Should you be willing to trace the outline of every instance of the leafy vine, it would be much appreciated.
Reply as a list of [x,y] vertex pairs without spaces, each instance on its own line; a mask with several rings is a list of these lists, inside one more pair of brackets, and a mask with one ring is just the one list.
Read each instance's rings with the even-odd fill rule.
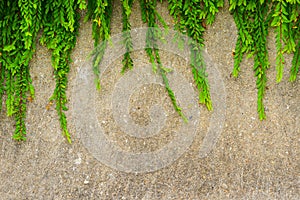
[[[284,63],[285,63],[283,55],[285,52],[290,53],[294,52],[294,56],[290,73],[290,81],[295,81],[297,74],[299,70],[300,63],[299,59],[300,53],[299,51],[300,47],[299,38],[300,40],[300,1],[295,0],[279,1],[279,0],[274,2],[274,10],[272,13],[273,20],[272,21],[271,26],[276,27],[276,41],[277,55],[276,59],[277,79],[276,77],[277,82],[281,82],[283,75]],[[282,43],[285,44],[284,48]]]
[[133,62],[130,56],[130,52],[133,50],[133,46],[132,39],[130,34],[131,26],[129,21],[131,13],[131,9],[133,4],[133,0],[122,0],[122,6],[123,24],[123,33],[124,43],[126,50],[123,60],[122,59],[123,67],[120,73],[124,74],[126,70],[134,68],[133,67]]
[[[99,78],[100,72],[98,67],[103,57],[110,38],[112,13],[114,5],[114,0],[71,0],[67,1],[55,0],[5,0],[0,2],[0,98],[2,103],[5,95],[6,114],[15,118],[15,130],[13,137],[16,141],[26,140],[26,105],[34,99],[35,92],[31,80],[29,63],[36,50],[36,42],[39,31],[44,30],[39,42],[52,51],[52,62],[56,83],[55,89],[50,99],[50,104],[55,103],[63,134],[71,144],[71,137],[67,127],[67,121],[65,113],[67,109],[67,100],[66,93],[71,60],[70,56],[75,45],[79,27],[79,17],[78,9],[87,10],[85,21],[92,20],[92,35],[95,47],[92,53],[93,59],[93,70],[96,76],[96,87],[100,90],[100,82]],[[266,118],[263,102],[267,83],[267,70],[270,66],[268,59],[267,40],[269,28],[274,26],[276,37],[276,68],[277,72],[276,81],[280,82],[284,76],[285,53],[294,53],[290,73],[290,81],[295,81],[299,73],[300,63],[300,0],[229,0],[229,9],[235,21],[238,31],[234,57],[233,76],[238,77],[241,63],[245,54],[254,57],[254,64],[253,68],[256,79],[257,93],[257,108],[260,120]],[[199,91],[199,102],[205,104],[208,109],[212,110],[212,104],[209,85],[204,60],[201,53],[204,43],[203,35],[206,30],[206,26],[212,24],[219,10],[224,4],[224,0],[168,0],[168,9],[175,22],[175,29],[191,38],[189,45],[191,54],[191,69],[195,83]],[[139,0],[143,22],[148,24],[145,50],[152,64],[154,72],[158,72],[162,77],[167,91],[176,111],[186,120],[182,110],[178,105],[174,94],[169,84],[167,74],[170,70],[164,67],[161,62],[157,42],[161,38],[162,33],[158,23],[165,29],[169,28],[156,10],[158,0]],[[123,27],[123,40],[126,51],[122,60],[123,66],[121,74],[133,68],[133,62],[130,56],[133,46],[130,30],[131,30],[130,19],[134,0],[120,0],[122,5]]]
[[159,28],[156,21],[158,20],[163,24],[165,29],[168,29],[167,25],[163,19],[155,9],[157,4],[156,0],[153,1],[141,0],[140,3],[141,8],[142,12],[142,16],[143,22],[147,23],[148,25],[148,29],[146,35],[146,48],[145,50],[147,54],[148,55],[153,67],[153,71],[156,72],[158,71],[161,75],[167,92],[175,109],[178,113],[183,119],[183,120],[187,122],[188,121],[184,114],[183,113],[181,108],[179,107],[175,97],[175,95],[169,84],[169,81],[167,77],[167,73],[171,70],[164,67],[163,66],[160,58],[159,51],[159,50],[157,46],[157,40],[159,40],[162,36],[161,30]]
[[93,54],[93,70],[96,76],[97,76],[95,80],[97,88],[97,89],[101,90],[99,75],[100,77],[99,64],[102,60],[107,46],[107,41],[109,41],[110,35],[110,26],[112,13],[113,1],[111,0],[91,0],[88,4],[88,11],[84,21],[86,21],[89,19],[93,19],[92,34],[92,36],[95,42],[94,44],[95,48],[91,53],[92,56]]
[[71,137],[68,131],[67,124],[66,114],[63,112],[68,110],[66,106],[67,100],[66,94],[67,82],[68,82],[67,75],[69,71],[70,67],[71,58],[70,57],[72,50],[75,46],[76,42],[76,36],[78,31],[79,25],[79,15],[76,11],[78,5],[73,1],[68,1],[50,0],[45,4],[44,11],[45,9],[44,18],[44,32],[40,42],[46,45],[48,49],[52,50],[52,64],[54,69],[54,73],[56,81],[56,86],[53,94],[49,101],[56,101],[56,109],[59,116],[59,119],[63,134],[67,139],[70,144],[71,142]]
[[0,5],[1,15],[0,13],[1,19],[0,24],[1,34],[0,55],[1,69],[0,95],[1,99],[5,90],[7,97],[6,101],[7,113],[8,116],[14,116],[16,122],[16,126],[13,138],[16,140],[26,140],[26,128],[25,124],[26,112],[26,103],[28,99],[34,99],[34,89],[32,85],[32,82],[29,71],[29,63],[35,51],[35,40],[38,32],[41,27],[41,2],[37,0],[24,1],[20,0],[18,1],[1,1]]
[[176,24],[175,28],[183,33],[188,35],[191,39],[189,42],[191,54],[191,66],[194,79],[196,85],[199,91],[199,102],[204,104],[207,106],[208,110],[212,110],[212,103],[210,95],[210,90],[207,78],[205,63],[201,53],[202,48],[204,45],[203,33],[205,32],[206,28],[206,24],[211,24],[214,22],[215,16],[219,8],[223,7],[224,1],[222,0],[190,0],[186,1],[168,0],[170,13],[174,18]]
[[[299,51],[300,47],[299,43],[300,31],[299,26],[300,0],[280,0],[276,1],[266,0],[251,0],[246,2],[245,0],[230,0],[230,7],[229,9],[232,14],[238,29],[238,36],[235,49],[234,60],[233,76],[237,77],[240,70],[240,66],[244,53],[249,53],[249,57],[254,56],[254,65],[253,69],[257,79],[256,83],[257,89],[257,109],[260,119],[262,120],[266,118],[263,101],[267,84],[267,70],[270,66],[268,59],[267,40],[268,30],[270,26],[276,27],[276,47],[277,51],[276,62],[276,66],[277,74],[276,81],[280,82],[283,76],[284,62],[284,53],[294,53],[290,76],[290,81],[295,81],[299,68]],[[285,43],[284,48],[282,43]]]

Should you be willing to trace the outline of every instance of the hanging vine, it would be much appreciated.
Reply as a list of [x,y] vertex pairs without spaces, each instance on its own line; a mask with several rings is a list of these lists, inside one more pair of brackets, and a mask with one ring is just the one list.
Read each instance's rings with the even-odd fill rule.
[[130,53],[133,49],[133,45],[131,36],[130,32],[131,28],[130,21],[129,21],[131,13],[131,9],[133,4],[133,0],[122,0],[122,7],[123,25],[122,34],[124,41],[124,45],[126,49],[123,60],[122,59],[123,67],[120,73],[124,74],[126,70],[134,68],[133,67],[133,62],[130,56]]
[[206,29],[206,24],[211,24],[214,22],[215,16],[218,11],[218,9],[224,5],[224,0],[190,0],[186,1],[178,0],[168,0],[169,4],[169,9],[170,13],[174,18],[176,24],[175,28],[183,33],[188,35],[191,39],[189,42],[191,54],[191,66],[194,79],[196,85],[199,91],[199,102],[205,104],[209,110],[212,110],[212,101],[211,101],[209,84],[207,78],[205,62],[201,53],[202,47],[204,46],[204,42],[203,35]]
[[7,115],[10,116],[14,116],[16,124],[15,132],[13,136],[14,140],[26,140],[26,128],[25,124],[26,112],[26,105],[28,94],[30,99],[34,98],[34,91],[29,71],[29,63],[35,51],[35,40],[38,32],[41,26],[41,2],[37,0],[20,1],[1,1],[0,5],[1,15],[0,27],[1,31],[0,57],[1,69],[0,95],[1,99],[5,90],[7,97],[6,101]]
[[[299,70],[300,63],[299,59],[300,53],[299,51],[300,47],[299,41],[300,35],[300,1],[292,0],[283,1],[278,0],[274,2],[274,11],[272,16],[273,18],[271,26],[276,27],[276,44],[277,54],[276,61],[277,79],[276,77],[277,83],[281,81],[283,76],[284,64],[285,63],[283,54],[286,52],[289,53],[293,53],[294,51],[294,56],[290,73],[290,81],[295,81],[297,74]],[[283,48],[283,42],[285,46]]]
[[162,65],[160,58],[159,51],[157,44],[158,40],[162,37],[162,33],[160,29],[157,24],[157,20],[161,22],[166,30],[167,29],[168,29],[167,25],[163,19],[155,9],[156,9],[157,1],[155,0],[154,1],[140,0],[140,4],[142,13],[142,19],[144,23],[147,23],[148,27],[146,35],[146,48],[145,50],[151,62],[153,67],[153,71],[156,72],[160,73],[163,79],[164,84],[172,103],[175,109],[178,113],[183,119],[186,123],[188,121],[184,114],[183,114],[182,110],[178,105],[175,95],[169,84],[169,81],[167,77],[167,73],[171,70],[166,68]]
[[1,1],[0,6],[0,25],[1,31],[0,58],[1,73],[0,76],[0,98],[5,92],[7,96],[6,100],[7,116],[14,116],[16,124],[15,132],[13,136],[14,140],[26,140],[26,128],[25,124],[26,114],[26,105],[27,101],[32,101],[34,97],[34,90],[30,76],[29,67],[29,63],[36,49],[36,44],[37,34],[42,27],[44,28],[44,33],[41,39],[41,44],[46,44],[49,49],[53,50],[52,57],[52,61],[56,82],[55,91],[49,101],[56,101],[56,109],[58,113],[63,132],[69,142],[71,142],[70,135],[68,132],[66,118],[64,111],[67,110],[66,103],[67,74],[69,70],[70,58],[71,52],[75,45],[78,26],[78,15],[76,11],[77,7],[84,8],[84,1],[66,1],[52,0],[46,1],[34,0]]
[[[276,27],[276,47],[277,51],[276,62],[276,66],[277,74],[276,81],[281,82],[283,75],[284,63],[284,53],[294,53],[294,57],[292,63],[290,78],[291,81],[295,81],[299,68],[299,19],[300,8],[299,7],[300,0],[280,0],[276,1],[266,0],[252,0],[247,2],[244,0],[230,0],[230,7],[229,9],[233,16],[238,30],[238,36],[235,49],[234,61],[233,76],[237,77],[240,70],[240,66],[244,53],[249,53],[249,57],[254,55],[254,72],[257,79],[256,83],[257,89],[257,109],[260,119],[262,120],[266,118],[263,101],[267,84],[267,78],[266,74],[269,67],[268,57],[267,42],[268,28],[272,26]],[[285,43],[284,48],[282,43]]]
[[44,27],[44,33],[40,41],[42,44],[46,44],[48,49],[52,50],[52,65],[54,69],[54,73],[56,81],[56,86],[53,94],[51,98],[50,97],[50,102],[55,101],[61,127],[64,135],[67,139],[70,144],[71,142],[71,137],[68,131],[67,124],[66,114],[63,112],[68,110],[66,106],[67,100],[66,94],[67,82],[68,82],[67,75],[69,71],[70,67],[71,60],[70,56],[72,51],[75,46],[76,42],[76,36],[78,31],[79,23],[79,15],[76,11],[78,6],[75,1],[71,1],[49,0],[45,6],[44,20],[45,24]]
[[85,21],[86,21],[90,19],[93,19],[92,31],[92,36],[95,42],[94,43],[95,48],[91,54],[93,57],[93,70],[96,77],[95,81],[97,89],[101,90],[100,81],[100,77],[99,64],[102,60],[107,46],[107,42],[109,41],[110,35],[111,18],[112,14],[113,2],[112,0],[90,0],[87,7],[88,9],[87,16],[86,14]]
[[[15,120],[15,131],[12,137],[17,141],[26,140],[26,105],[34,99],[34,90],[31,79],[29,62],[36,50],[37,35],[39,31],[44,30],[40,40],[41,44],[46,45],[52,52],[52,62],[56,84],[54,92],[49,101],[49,105],[55,103],[64,137],[71,143],[71,137],[67,127],[67,121],[65,113],[67,106],[66,92],[71,60],[70,56],[75,45],[79,26],[79,18],[78,9],[87,9],[85,21],[92,20],[92,35],[95,47],[92,53],[93,59],[93,70],[96,76],[96,86],[100,90],[100,82],[99,78],[100,72],[98,67],[101,62],[110,38],[111,20],[114,0],[71,0],[67,1],[57,0],[5,0],[0,2],[0,96],[1,102],[5,99],[6,112],[7,116],[12,116]],[[289,80],[294,82],[299,74],[300,62],[300,0],[229,0],[229,9],[235,21],[238,31],[234,57],[233,76],[238,77],[244,55],[254,56],[254,64],[253,68],[256,79],[257,93],[257,108],[260,120],[266,118],[263,102],[267,83],[267,70],[270,66],[268,61],[267,40],[268,32],[270,27],[275,27],[277,53],[276,60],[277,82],[281,81],[284,75],[285,53],[294,53]],[[195,84],[199,91],[199,102],[205,104],[208,109],[212,110],[212,104],[204,59],[201,53],[204,43],[203,36],[206,30],[206,26],[213,23],[217,13],[224,4],[224,0],[168,0],[168,8],[175,21],[175,29],[191,38],[189,44],[191,55],[191,69]],[[145,42],[147,46],[145,50],[153,67],[153,71],[158,73],[162,76],[166,89],[177,112],[186,120],[182,110],[178,105],[174,93],[170,87],[167,75],[170,70],[164,67],[161,61],[157,44],[162,36],[161,27],[168,28],[162,17],[157,11],[157,0],[139,0],[143,22],[148,24],[148,29]],[[130,33],[131,27],[130,22],[133,0],[121,0],[123,23],[123,40],[126,51],[122,60],[123,66],[121,74],[133,68],[133,62],[129,54],[133,49],[133,43]]]

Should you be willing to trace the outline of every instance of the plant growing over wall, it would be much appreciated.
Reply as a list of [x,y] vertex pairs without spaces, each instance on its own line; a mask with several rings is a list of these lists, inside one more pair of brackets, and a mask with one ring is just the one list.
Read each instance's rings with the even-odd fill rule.
[[130,56],[130,53],[133,49],[133,45],[130,33],[131,27],[129,19],[132,11],[131,10],[133,4],[133,0],[123,0],[122,3],[122,9],[123,23],[123,27],[122,32],[123,30],[124,45],[126,49],[126,52],[122,61],[123,65],[123,67],[121,73],[125,74],[125,71],[129,69],[129,70],[133,68],[133,62]]
[[29,62],[36,49],[36,45],[37,33],[43,28],[43,35],[40,41],[48,47],[52,52],[52,61],[56,82],[56,86],[53,95],[49,101],[55,101],[58,114],[63,132],[69,142],[71,142],[70,135],[67,129],[67,123],[65,113],[67,100],[66,96],[67,80],[67,75],[71,61],[70,55],[75,45],[79,16],[76,10],[78,6],[83,9],[85,6],[85,1],[69,1],[51,0],[47,1],[33,0],[16,0],[12,1],[0,1],[0,26],[1,30],[0,51],[0,66],[1,71],[0,86],[0,99],[5,92],[7,96],[6,100],[7,116],[14,116],[16,123],[15,133],[12,137],[16,140],[26,140],[26,129],[25,125],[26,113],[26,105],[27,101],[32,101],[34,97],[34,90],[30,76],[29,69]]
[[92,35],[95,42],[94,44],[95,48],[91,55],[93,55],[93,70],[96,76],[97,76],[95,80],[97,88],[98,89],[100,90],[100,80],[99,78],[100,74],[99,67],[98,67],[100,62],[101,62],[105,52],[105,50],[107,46],[107,41],[109,40],[110,36],[110,27],[112,12],[113,3],[112,0],[95,0],[93,1],[89,1],[87,14],[85,18],[85,22],[86,21],[93,18]]
[[45,13],[44,14],[44,30],[43,35],[41,39],[41,44],[46,44],[48,49],[52,50],[52,65],[54,69],[54,73],[56,81],[56,86],[53,94],[49,101],[55,101],[56,105],[56,109],[59,116],[60,124],[64,135],[71,144],[71,138],[67,128],[67,121],[65,113],[63,112],[67,110],[66,104],[67,102],[66,92],[67,84],[67,75],[69,71],[70,67],[71,58],[70,57],[72,50],[75,46],[76,42],[76,38],[79,26],[78,22],[79,18],[79,15],[76,11],[78,5],[73,1],[65,1],[49,0],[44,6]]
[[[96,76],[96,87],[100,90],[100,82],[99,78],[100,72],[98,67],[101,62],[110,38],[112,13],[114,6],[114,0],[71,0],[67,1],[59,0],[5,0],[0,2],[0,100],[5,94],[7,115],[14,117],[16,124],[15,132],[12,137],[16,140],[26,140],[26,130],[25,123],[27,102],[34,100],[34,91],[29,69],[29,63],[35,51],[38,31],[43,30],[40,42],[52,51],[52,62],[56,83],[55,89],[50,101],[55,103],[64,137],[71,143],[71,138],[67,128],[67,122],[65,113],[67,106],[66,90],[67,86],[67,78],[71,61],[70,56],[75,45],[79,26],[79,18],[78,9],[88,9],[84,21],[91,20],[93,24],[92,30],[95,48],[91,54],[93,58],[93,70]],[[229,0],[230,6],[229,10],[233,16],[238,30],[238,36],[235,49],[233,73],[234,78],[238,76],[243,56],[247,53],[254,58],[254,71],[258,93],[257,108],[260,119],[265,119],[265,115],[263,102],[267,81],[266,73],[269,67],[267,46],[267,36],[270,27],[274,27],[276,32],[276,42],[277,54],[276,58],[277,82],[282,80],[284,68],[284,53],[294,53],[290,74],[290,81],[295,81],[299,71],[300,61],[300,16],[300,0]],[[199,91],[199,102],[205,104],[208,109],[212,110],[212,104],[205,66],[201,51],[204,45],[203,35],[207,25],[212,24],[218,11],[224,4],[224,0],[168,0],[168,6],[170,14],[175,19],[175,29],[190,37],[189,45],[191,54],[191,69],[195,83]],[[145,50],[153,67],[153,71],[161,74],[167,91],[177,112],[185,119],[183,112],[177,104],[174,93],[170,87],[167,77],[169,69],[165,68],[161,62],[157,42],[161,37],[160,23],[164,29],[168,28],[156,8],[157,0],[139,0],[143,23],[147,23],[149,28],[147,33],[146,42],[147,47]],[[122,6],[124,46],[127,50],[123,57],[121,74],[133,68],[133,64],[130,54],[133,46],[130,32],[131,26],[129,21],[132,10],[133,0],[120,0]]]
[[191,64],[192,72],[194,76],[195,83],[199,91],[199,102],[205,104],[209,110],[212,110],[212,103],[210,95],[210,91],[206,73],[205,70],[205,64],[201,53],[201,49],[204,45],[203,33],[205,32],[206,28],[206,24],[211,24],[214,22],[215,16],[218,11],[219,7],[223,7],[224,1],[222,0],[197,0],[185,1],[169,0],[169,6],[170,14],[174,17],[176,24],[176,29],[188,35],[192,40],[189,42],[191,54]]
[[[270,26],[276,27],[276,42],[277,54],[276,58],[277,82],[281,81],[283,75],[284,61],[283,55],[285,52],[290,53],[294,52],[294,56],[291,69],[290,80],[295,82],[299,67],[299,48],[300,50],[299,41],[300,33],[299,24],[300,2],[299,0],[280,0],[276,1],[266,0],[252,0],[248,1],[242,0],[230,0],[230,7],[229,9],[233,16],[238,30],[238,36],[235,49],[234,61],[233,76],[237,77],[240,70],[240,66],[244,53],[249,53],[250,56],[254,56],[254,65],[253,69],[257,79],[256,84],[258,93],[257,108],[258,113],[261,120],[266,118],[263,102],[265,91],[267,84],[267,70],[270,66],[268,59],[267,40],[268,30]],[[283,48],[282,42],[286,46]]]
[[158,72],[162,76],[165,87],[171,99],[173,105],[175,109],[182,118],[187,122],[187,119],[183,113],[181,108],[179,107],[175,97],[175,95],[169,84],[169,81],[167,77],[167,73],[171,70],[164,67],[161,61],[158,48],[157,47],[157,40],[159,40],[162,36],[161,30],[159,28],[156,22],[158,20],[162,23],[165,29],[169,28],[168,27],[163,19],[156,10],[157,1],[155,0],[153,1],[141,0],[140,3],[142,14],[142,18],[143,22],[148,24],[148,28],[146,36],[146,48],[145,50],[151,62],[153,67],[152,67],[154,72]]
[[[285,52],[290,53],[294,53],[294,56],[290,73],[290,81],[295,81],[300,65],[300,41],[299,43],[300,35],[300,0],[294,0],[280,1],[278,0],[274,2],[274,6],[272,14],[272,21],[271,26],[276,28],[276,41],[277,55],[276,60],[277,78],[277,82],[280,82],[282,80],[284,64],[284,59],[283,55]],[[282,43],[285,44],[284,48]]]
[[0,15],[1,19],[0,24],[1,33],[0,48],[0,70],[1,68],[0,77],[0,95],[1,99],[4,92],[5,92],[7,96],[6,100],[7,116],[14,116],[16,124],[15,132],[13,136],[14,140],[25,140],[26,130],[25,124],[26,110],[26,104],[28,100],[32,100],[34,97],[34,91],[29,71],[29,63],[35,51],[35,42],[37,34],[42,25],[42,18],[41,13],[42,5],[40,1],[36,0],[22,1],[0,1]]

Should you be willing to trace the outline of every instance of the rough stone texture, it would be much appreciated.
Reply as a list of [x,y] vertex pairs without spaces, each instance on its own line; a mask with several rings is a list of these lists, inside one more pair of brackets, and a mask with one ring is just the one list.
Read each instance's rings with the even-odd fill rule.
[[[10,139],[14,129],[14,121],[6,116],[4,108],[0,115],[0,199],[152,199],[300,199],[299,186],[299,162],[300,104],[299,79],[294,83],[288,82],[288,72],[292,56],[288,56],[283,81],[277,85],[275,81],[275,52],[274,34],[272,30],[269,39],[269,58],[272,67],[268,71],[268,88],[265,99],[267,119],[260,122],[256,112],[256,89],[254,75],[252,69],[254,59],[244,59],[239,78],[235,79],[230,76],[233,64],[232,52],[236,39],[236,28],[233,20],[227,9],[222,9],[212,26],[208,26],[205,36],[206,50],[222,74],[227,94],[227,108],[224,128],[216,146],[209,156],[202,158],[198,157],[203,135],[197,134],[189,150],[171,165],[155,172],[137,174],[120,172],[104,165],[93,157],[84,147],[79,137],[80,133],[76,132],[72,112],[72,105],[67,113],[73,144],[69,145],[62,136],[56,112],[53,105],[48,111],[46,107],[55,85],[51,65],[51,54],[45,47],[37,46],[37,51],[30,65],[33,81],[36,91],[36,98],[32,103],[28,103],[27,125],[28,131],[28,142],[18,143]],[[160,86],[150,86],[148,90],[134,93],[131,100],[131,115],[138,124],[147,124],[149,120],[148,105],[156,101],[169,101],[164,91]],[[71,98],[79,68],[86,59],[87,54],[93,49],[93,42],[91,38],[91,22],[86,23],[82,22],[76,48],[72,56],[74,61],[69,76],[68,94]],[[122,147],[128,151],[155,150],[173,138],[167,133],[148,142],[146,149],[137,141],[115,131],[113,125],[107,125],[105,128],[109,137]],[[112,25],[112,34],[121,33],[121,19],[120,4],[116,3]],[[135,1],[132,17],[132,28],[145,27],[140,18],[139,7]],[[206,130],[208,118],[212,115],[201,105],[200,130]],[[149,60],[142,51],[132,54],[136,66]],[[120,78],[119,74],[112,70],[103,76],[103,84],[109,86],[108,78]],[[168,15],[166,2],[158,9],[166,19],[168,24],[172,25],[172,18]],[[105,110],[97,116],[99,120],[106,118],[109,122],[111,115],[110,110]],[[166,63],[174,58],[167,53],[161,52],[162,58]],[[188,67],[181,70],[188,80],[192,77]],[[171,113],[168,120],[175,123],[179,120],[177,115]],[[163,105],[172,112],[169,102]],[[102,93],[110,91],[108,87],[103,87]],[[105,102],[100,95],[97,99],[101,102]],[[143,111],[135,110],[138,106]],[[97,109],[101,111],[101,103]],[[141,97],[147,100],[140,101]],[[175,128],[169,125],[169,129]]]

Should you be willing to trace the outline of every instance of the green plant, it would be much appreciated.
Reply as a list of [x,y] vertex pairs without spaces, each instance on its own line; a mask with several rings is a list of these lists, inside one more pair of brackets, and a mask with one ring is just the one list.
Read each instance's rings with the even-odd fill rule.
[[161,39],[162,37],[162,33],[158,26],[156,22],[158,20],[162,23],[165,29],[169,29],[163,19],[155,9],[156,7],[157,2],[153,1],[141,0],[140,3],[141,8],[142,12],[142,16],[143,22],[148,24],[148,29],[146,35],[146,48],[145,50],[152,64],[154,73],[155,72],[159,71],[158,72],[162,76],[165,87],[171,99],[173,105],[175,109],[182,118],[187,122],[187,119],[183,113],[181,108],[179,107],[174,94],[169,84],[169,81],[167,77],[167,72],[168,74],[169,70],[170,69],[164,68],[160,58],[159,51],[157,44],[157,40]]
[[[110,38],[111,20],[114,0],[88,0],[71,0],[67,1],[57,0],[5,0],[0,2],[0,100],[5,94],[7,115],[15,117],[16,127],[13,136],[14,140],[26,140],[26,130],[25,123],[27,102],[34,100],[34,90],[31,79],[29,63],[36,49],[36,42],[39,31],[43,30],[40,42],[48,47],[52,52],[52,62],[56,83],[55,90],[49,102],[56,102],[56,109],[58,113],[63,134],[70,143],[71,138],[67,128],[67,122],[65,112],[67,108],[67,101],[66,94],[68,75],[71,61],[70,56],[75,45],[79,26],[79,18],[78,9],[87,9],[85,21],[92,20],[92,36],[95,41],[95,48],[91,54],[93,58],[93,70],[96,76],[96,87],[100,90],[100,82],[99,78],[100,72],[98,67],[101,62]],[[284,53],[294,53],[290,74],[290,81],[295,81],[299,71],[300,61],[300,13],[300,0],[229,0],[230,6],[229,10],[233,16],[238,30],[238,36],[235,49],[233,73],[234,78],[238,76],[244,53],[254,57],[254,71],[257,81],[258,100],[257,105],[260,119],[266,118],[263,102],[267,81],[266,71],[270,66],[268,61],[267,40],[268,32],[270,27],[275,27],[277,55],[276,59],[277,83],[282,80],[284,68]],[[204,60],[201,53],[204,43],[203,35],[207,25],[212,24],[218,11],[224,4],[224,0],[168,0],[169,10],[175,21],[175,29],[191,38],[188,42],[191,53],[191,69],[195,83],[199,91],[199,102],[205,104],[208,109],[212,110],[212,104]],[[152,64],[154,72],[158,72],[162,76],[166,89],[177,112],[186,120],[182,110],[177,104],[174,93],[170,87],[167,77],[169,69],[165,68],[161,62],[157,43],[162,37],[161,28],[168,29],[167,25],[156,9],[157,0],[139,0],[143,20],[148,26],[146,41],[147,48],[145,50]],[[123,66],[121,74],[133,68],[133,62],[130,56],[133,46],[130,33],[131,27],[129,19],[132,11],[133,0],[121,0],[123,21],[123,40],[126,51],[123,58]],[[177,41],[180,46],[181,41],[178,36]]]
[[121,72],[123,75],[127,69],[132,69],[133,65],[133,62],[130,56],[130,52],[133,50],[133,46],[132,39],[130,33],[131,27],[129,19],[130,19],[132,4],[133,6],[133,0],[123,0],[122,2],[122,6],[123,24],[123,33],[124,43],[126,50],[126,52],[122,61],[123,65]]
[[29,71],[29,63],[35,51],[35,42],[37,34],[42,25],[41,16],[41,2],[37,0],[21,1],[0,1],[0,8],[1,12],[0,15],[1,19],[0,24],[1,34],[0,49],[1,77],[0,95],[1,99],[5,90],[7,97],[6,101],[7,115],[10,116],[14,116],[16,123],[15,133],[12,137],[16,140],[26,140],[26,130],[25,124],[26,112],[26,103],[29,97],[34,99],[34,91]]
[[204,60],[201,53],[202,48],[204,45],[203,33],[205,32],[206,28],[206,24],[211,24],[214,22],[215,16],[218,11],[218,9],[224,5],[224,0],[193,0],[185,1],[169,0],[169,7],[170,13],[174,18],[176,23],[175,28],[183,33],[188,35],[191,39],[189,42],[191,54],[191,64],[192,72],[194,76],[195,83],[199,91],[199,101],[207,106],[208,110],[212,110],[212,101],[211,101],[209,85],[207,79],[206,69]]
[[94,44],[95,48],[93,52],[91,52],[91,55],[93,55],[93,70],[96,76],[97,76],[95,80],[97,88],[100,90],[101,86],[100,85],[100,80],[99,78],[100,74],[99,67],[98,67],[100,62],[101,62],[105,52],[105,50],[107,46],[107,41],[109,40],[110,36],[110,26],[112,13],[113,1],[111,0],[91,0],[93,1],[89,1],[87,14],[85,18],[85,22],[89,19],[93,19],[92,34],[93,38],[95,42]]
[[[266,118],[263,101],[266,87],[267,85],[267,78],[266,74],[269,67],[268,57],[267,42],[268,30],[270,26],[276,27],[276,42],[277,54],[276,58],[277,82],[281,81],[283,75],[284,59],[283,55],[285,52],[290,53],[294,52],[294,58],[292,63],[290,79],[291,81],[295,81],[299,68],[299,37],[300,33],[299,28],[299,24],[300,0],[281,0],[277,1],[265,0],[252,0],[248,1],[242,0],[230,0],[230,7],[229,9],[233,16],[238,30],[238,36],[235,49],[234,61],[233,76],[237,77],[240,70],[240,66],[244,53],[249,53],[249,57],[254,55],[254,71],[257,79],[256,84],[258,92],[257,107],[260,119],[262,120]],[[285,48],[282,47],[282,42],[285,42]]]
[[[56,109],[58,113],[61,127],[63,131],[63,135],[67,138],[68,142],[71,143],[71,137],[68,131],[67,125],[67,121],[65,113],[63,112],[67,110],[66,104],[67,102],[66,92],[67,84],[67,75],[69,71],[70,67],[71,58],[70,57],[72,50],[75,46],[76,42],[76,37],[78,30],[79,26],[78,22],[79,18],[79,15],[76,10],[78,6],[76,2],[72,1],[64,1],[50,0],[43,5],[44,15],[44,30],[43,35],[40,40],[41,44],[46,44],[47,48],[52,50],[52,64],[54,69],[54,73],[56,81],[56,86],[53,94],[49,101],[56,101]],[[82,1],[81,3],[82,7],[84,5]]]
[[[284,59],[283,55],[285,52],[290,53],[294,52],[294,56],[290,73],[290,81],[295,81],[297,74],[299,70],[300,63],[299,59],[300,53],[300,45],[299,41],[300,35],[300,20],[299,22],[300,14],[300,1],[295,0],[291,0],[283,1],[278,0],[274,2],[274,8],[272,14],[272,21],[271,26],[276,27],[276,42],[277,54],[276,61],[277,77],[276,79],[278,83],[282,80],[284,64]],[[285,44],[284,48],[282,43]]]
[[[176,29],[186,34],[192,39],[189,42],[191,53],[191,67],[195,82],[199,91],[199,102],[205,104],[209,110],[212,110],[212,102],[210,96],[209,85],[207,79],[207,75],[205,71],[205,64],[201,52],[201,47],[204,45],[203,40],[203,34],[205,30],[205,23],[212,24],[215,18],[215,14],[218,12],[218,8],[223,6],[224,2],[223,0],[207,1],[183,1],[169,0],[169,9],[176,22]],[[157,22],[159,22],[163,25],[164,29],[169,29],[164,21],[164,20],[156,10],[157,0],[148,1],[150,0],[139,0],[140,4],[143,22],[147,24],[149,28],[147,32],[146,41],[146,52],[153,66],[153,72],[157,71],[162,75],[165,86],[175,109],[186,122],[187,120],[177,103],[174,93],[170,87],[167,77],[168,70],[162,64],[160,60],[159,51],[157,48],[157,41],[161,36],[161,32]],[[132,43],[129,31],[130,29],[130,25],[128,19],[131,12],[132,1],[128,1],[122,0],[123,12],[123,34],[125,47],[127,51],[124,55],[122,73],[124,73],[126,69],[131,69],[133,65],[132,60],[130,57],[130,52],[132,49]],[[91,53],[94,55],[94,67],[98,66],[102,59],[106,45],[106,42],[98,47]],[[94,70],[96,75],[99,76],[99,71]],[[94,45],[98,44],[96,41]],[[101,14],[104,15],[105,11]],[[108,38],[103,38],[104,40]]]
[[85,1],[69,1],[51,0],[47,1],[31,0],[16,0],[12,1],[0,1],[0,26],[1,30],[0,57],[1,74],[0,79],[0,99],[5,92],[7,96],[6,105],[8,116],[14,116],[16,123],[15,133],[12,137],[16,140],[26,140],[26,129],[25,125],[26,113],[26,103],[34,98],[34,90],[30,76],[29,67],[29,62],[35,52],[37,35],[42,27],[44,31],[41,40],[41,44],[46,44],[48,48],[52,50],[52,61],[56,82],[55,91],[49,101],[56,101],[56,109],[58,113],[63,133],[69,142],[71,142],[70,135],[67,129],[67,123],[65,113],[67,100],[66,96],[67,80],[67,75],[71,61],[70,56],[71,52],[75,45],[79,16],[76,10],[78,6],[83,9],[85,8]]

